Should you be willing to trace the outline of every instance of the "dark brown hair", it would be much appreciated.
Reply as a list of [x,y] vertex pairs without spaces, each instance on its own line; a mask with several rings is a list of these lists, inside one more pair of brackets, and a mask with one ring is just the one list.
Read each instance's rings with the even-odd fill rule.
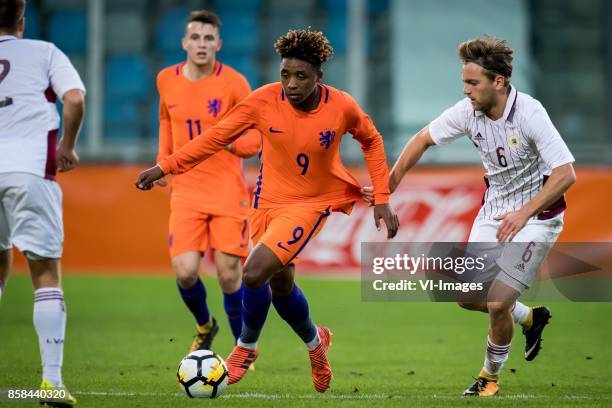
[[192,12],[188,18],[187,25],[192,22],[199,22],[203,24],[209,24],[219,29],[221,28],[221,21],[217,14],[213,12],[206,10],[198,10]]
[[330,59],[333,53],[333,49],[327,39],[322,32],[316,31],[311,31],[310,28],[298,30],[291,30],[277,40],[274,45],[277,54],[284,58],[294,58],[308,62],[318,68],[323,63]]
[[465,64],[470,62],[478,65],[485,69],[485,74],[489,79],[493,80],[496,75],[501,75],[507,80],[511,77],[512,73],[513,50],[508,47],[506,40],[488,36],[485,36],[466,41],[460,44],[458,48],[458,54],[461,61]]
[[13,31],[17,30],[19,20],[24,16],[25,6],[25,0],[0,0],[0,29],[3,30]]

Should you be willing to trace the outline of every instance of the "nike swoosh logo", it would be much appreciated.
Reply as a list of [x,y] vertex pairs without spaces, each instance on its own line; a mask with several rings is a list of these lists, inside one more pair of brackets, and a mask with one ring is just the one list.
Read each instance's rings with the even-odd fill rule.
[[528,357],[539,344],[540,342],[540,340],[538,340],[530,349],[525,352],[525,357]]
[[278,130],[274,129],[271,127],[269,129],[270,133],[285,133],[281,130]]
[[167,106],[168,109],[172,109],[178,106],[178,104],[171,104]]

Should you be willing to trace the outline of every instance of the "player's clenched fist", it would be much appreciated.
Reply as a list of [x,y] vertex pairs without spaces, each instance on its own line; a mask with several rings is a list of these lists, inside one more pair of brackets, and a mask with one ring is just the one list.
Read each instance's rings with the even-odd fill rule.
[[64,172],[69,171],[76,167],[80,160],[73,147],[69,147],[64,143],[62,139],[58,145],[56,152],[56,166],[59,172]]
[[397,233],[399,226],[399,221],[397,216],[388,203],[383,204],[379,204],[374,206],[374,216],[375,224],[378,230],[381,230],[380,222],[381,217],[385,223],[388,233],[387,238],[390,239],[394,237]]
[[154,182],[164,177],[164,174],[160,167],[156,165],[153,167],[146,170],[139,174],[135,184],[138,189],[145,190],[150,190],[154,186]]

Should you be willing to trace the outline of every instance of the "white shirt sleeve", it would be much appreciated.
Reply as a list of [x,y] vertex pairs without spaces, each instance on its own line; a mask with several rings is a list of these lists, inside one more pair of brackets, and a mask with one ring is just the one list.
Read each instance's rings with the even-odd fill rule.
[[62,100],[64,94],[68,91],[74,89],[79,89],[85,93],[85,87],[79,75],[65,54],[54,45],[51,44],[49,78],[54,91],[60,100]]
[[445,145],[459,138],[468,132],[467,125],[467,114],[469,113],[466,107],[466,100],[461,100],[453,106],[447,109],[439,116],[430,123],[428,128],[433,141],[438,145]]
[[569,149],[550,119],[546,111],[542,105],[538,103],[538,107],[534,111],[533,115],[526,121],[525,128],[527,138],[534,143],[543,161],[552,169],[568,163],[573,163],[575,160]]

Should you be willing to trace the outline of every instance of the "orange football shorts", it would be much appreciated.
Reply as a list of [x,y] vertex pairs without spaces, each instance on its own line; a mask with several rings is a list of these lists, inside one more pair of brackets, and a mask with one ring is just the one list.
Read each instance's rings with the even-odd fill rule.
[[331,212],[329,206],[318,206],[290,205],[285,207],[275,208],[252,208],[250,214],[252,230],[251,238],[254,246],[260,243],[271,249],[284,265],[296,263],[297,257],[311,239],[315,237],[322,228]]
[[247,216],[219,216],[207,214],[188,206],[175,206],[171,209],[168,242],[171,257],[187,252],[206,252],[209,248],[225,253],[242,257],[247,257],[249,250],[249,224]]

